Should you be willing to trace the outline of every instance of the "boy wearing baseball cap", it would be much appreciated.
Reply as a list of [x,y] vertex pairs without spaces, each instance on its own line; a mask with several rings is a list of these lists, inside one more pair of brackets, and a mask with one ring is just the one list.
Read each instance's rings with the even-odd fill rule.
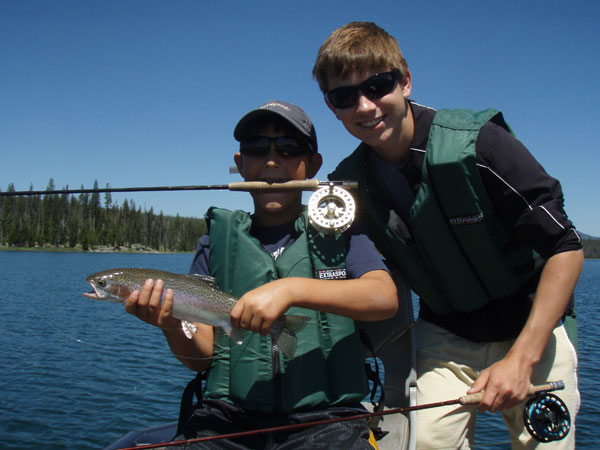
[[[189,419],[180,424],[181,438],[203,437],[346,416],[365,411],[359,406],[368,389],[363,360],[364,353],[354,320],[379,320],[393,316],[397,309],[396,288],[372,242],[353,227],[342,235],[322,235],[310,226],[300,191],[270,192],[253,191],[254,214],[211,207],[206,215],[209,232],[200,238],[190,273],[213,276],[221,289],[241,298],[231,312],[231,325],[250,331],[239,346],[220,330],[200,323],[192,339],[185,338],[178,321],[169,316],[173,292],[166,291],[164,305],[160,305],[163,282],[149,280],[140,292],[133,293],[126,306],[127,310],[148,322],[161,328],[175,356],[191,370],[208,372],[203,398]],[[288,102],[273,100],[246,114],[236,126],[233,137],[241,143],[233,159],[244,180],[277,183],[314,177],[322,164],[314,126],[302,109]],[[369,427],[364,419],[255,436],[193,444],[189,448],[317,448],[362,449],[371,448]],[[297,332],[297,347],[293,357],[284,354],[268,334],[274,322],[285,313],[310,317],[304,328]],[[335,279],[321,279],[329,273],[335,273]]]

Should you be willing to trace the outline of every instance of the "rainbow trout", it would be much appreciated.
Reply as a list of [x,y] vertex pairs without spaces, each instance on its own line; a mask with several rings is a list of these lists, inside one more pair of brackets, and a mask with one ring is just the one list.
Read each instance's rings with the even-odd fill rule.
[[[158,270],[139,268],[118,268],[95,273],[87,277],[86,281],[92,286],[93,292],[82,294],[91,299],[105,300],[124,303],[132,291],[141,289],[147,279],[160,279],[164,281],[163,296],[166,289],[172,289],[174,294],[172,316],[182,321],[182,326],[187,336],[191,338],[190,332],[195,332],[195,328],[191,322],[198,322],[216,327],[221,327],[234,342],[240,345],[247,332],[240,328],[233,328],[230,322],[230,311],[238,299],[218,289],[214,282],[214,278],[208,276],[176,274]],[[306,316],[290,315],[284,315],[275,322],[270,332],[274,341],[279,347],[290,359],[294,356],[297,342],[296,333],[303,329],[310,318]]]

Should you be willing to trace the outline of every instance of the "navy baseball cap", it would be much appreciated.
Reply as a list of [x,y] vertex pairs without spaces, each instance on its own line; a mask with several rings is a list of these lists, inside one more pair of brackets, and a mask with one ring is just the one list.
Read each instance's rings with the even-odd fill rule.
[[240,142],[247,138],[254,137],[248,134],[252,131],[252,124],[257,120],[266,116],[271,116],[275,115],[284,119],[302,133],[308,145],[310,151],[314,153],[318,151],[316,132],[311,120],[305,112],[299,107],[290,103],[278,100],[272,100],[257,108],[249,112],[239,121],[234,130],[234,138]]

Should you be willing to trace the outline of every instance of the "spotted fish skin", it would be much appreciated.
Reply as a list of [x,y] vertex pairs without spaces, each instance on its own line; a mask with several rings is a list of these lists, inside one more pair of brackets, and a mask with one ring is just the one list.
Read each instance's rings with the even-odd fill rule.
[[[247,333],[244,329],[232,327],[230,321],[230,311],[239,299],[220,290],[214,283],[214,278],[207,276],[178,274],[153,269],[139,268],[117,268],[94,273],[87,277],[86,281],[92,286],[93,292],[83,294],[89,298],[125,303],[132,291],[141,289],[147,279],[160,279],[164,281],[163,296],[166,289],[171,289],[174,295],[173,302],[172,316],[185,322],[197,322],[222,328],[233,341],[240,344]],[[310,317],[295,315],[284,315],[277,320],[272,327],[271,334],[274,340],[282,350],[289,358],[293,358],[297,342],[296,333],[303,329]]]

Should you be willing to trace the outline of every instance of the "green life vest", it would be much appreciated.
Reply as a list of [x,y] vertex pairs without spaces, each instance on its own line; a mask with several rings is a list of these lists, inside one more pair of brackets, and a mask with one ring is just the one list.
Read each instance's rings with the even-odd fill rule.
[[[292,307],[286,314],[304,315],[311,317],[305,328],[297,334],[298,343],[294,358],[290,360],[272,344],[271,335],[263,336],[248,332],[241,345],[234,344],[221,329],[215,329],[214,356],[208,375],[204,398],[228,401],[250,410],[272,413],[319,409],[332,405],[348,405],[360,402],[368,391],[360,338],[353,320],[345,317],[302,308]],[[294,222],[300,237],[274,261],[271,255],[263,249],[259,241],[250,235],[251,218],[246,212],[211,208],[206,216],[210,234],[210,271],[220,289],[239,297],[248,291],[278,278],[291,277],[318,277],[329,270],[339,273],[345,271],[345,237],[321,236],[308,225],[306,211]]]
[[380,199],[373,198],[368,191],[370,179],[368,173],[368,150],[364,144],[338,166],[329,178],[359,180],[358,209],[380,251],[400,265],[408,279],[412,288],[435,313],[442,314],[453,311],[466,312],[478,310],[492,300],[516,294],[522,286],[537,274],[536,256],[531,248],[517,243],[511,231],[503,225],[495,213],[484,187],[476,165],[475,144],[481,127],[491,120],[511,131],[498,111],[490,109],[479,112],[464,110],[441,110],[437,112],[430,130],[420,186],[410,209],[407,227],[403,231],[393,230],[387,226],[391,212]]

